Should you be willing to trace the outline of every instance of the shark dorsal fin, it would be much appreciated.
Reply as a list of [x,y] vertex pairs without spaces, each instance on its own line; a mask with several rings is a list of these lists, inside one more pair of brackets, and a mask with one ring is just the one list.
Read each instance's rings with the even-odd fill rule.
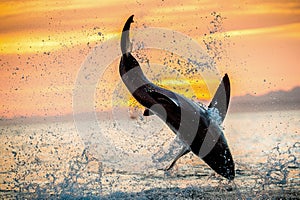
[[227,74],[225,74],[214,96],[208,108],[215,108],[218,110],[219,114],[223,121],[226,115],[228,109],[230,98],[230,83],[229,78]]

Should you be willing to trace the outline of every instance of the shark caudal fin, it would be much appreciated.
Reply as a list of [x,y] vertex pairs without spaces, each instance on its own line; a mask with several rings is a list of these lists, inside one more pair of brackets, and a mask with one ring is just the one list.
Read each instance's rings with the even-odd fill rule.
[[227,74],[225,74],[214,96],[208,108],[215,108],[218,110],[219,114],[223,121],[226,115],[228,109],[230,98],[230,83],[229,78]]
[[126,54],[131,51],[131,43],[129,37],[129,32],[131,23],[135,22],[133,20],[134,15],[131,15],[127,20],[123,28],[121,38],[121,48],[122,54]]

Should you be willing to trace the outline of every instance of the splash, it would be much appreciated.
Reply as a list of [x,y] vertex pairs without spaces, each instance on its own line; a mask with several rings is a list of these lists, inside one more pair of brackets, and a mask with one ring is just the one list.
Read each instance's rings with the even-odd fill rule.
[[58,196],[69,195],[78,196],[99,195],[101,191],[101,185],[102,165],[97,159],[92,157],[85,151],[82,152],[82,145],[71,123],[63,123],[38,124],[23,124],[17,125],[1,126],[1,139],[2,145],[6,148],[1,150],[4,163],[1,162],[1,171],[0,175],[1,185],[1,192],[4,198],[10,198],[47,199],[53,196]]
[[299,173],[296,177],[290,178],[290,173],[295,173],[295,170],[300,168],[300,160],[299,162],[300,154],[300,142],[296,142],[296,143],[286,149],[282,149],[279,144],[273,148],[269,154],[266,165],[263,171],[265,175],[263,178],[263,183],[262,185],[263,189],[270,187],[277,186],[278,186],[283,189],[287,186],[296,186],[299,182],[296,181],[300,181],[300,175]]
[[221,125],[223,121],[221,116],[220,115],[219,110],[217,108],[213,107],[212,108],[208,108],[207,111],[207,112],[211,119],[215,121],[218,125]]
[[[299,190],[300,175],[299,174],[300,164],[299,160],[300,152],[300,143],[296,141],[292,146],[284,148],[279,145],[275,147],[269,152],[267,154],[267,163],[258,163],[257,165],[242,163],[237,162],[237,168],[236,172],[238,176],[233,185],[234,190],[238,194],[241,199],[248,198],[258,198],[271,199],[275,197],[285,197],[294,198],[298,196]],[[239,177],[249,177],[247,182],[242,181]]]
[[228,40],[230,36],[229,35],[225,35],[221,37],[216,35],[223,32],[223,22],[227,19],[220,14],[216,12],[212,12],[211,15],[214,18],[210,21],[208,29],[209,33],[204,34],[204,38],[203,41],[206,47],[208,53],[211,57],[215,65],[221,65],[227,62],[226,59],[229,59],[228,53],[226,49],[232,45],[229,40]]

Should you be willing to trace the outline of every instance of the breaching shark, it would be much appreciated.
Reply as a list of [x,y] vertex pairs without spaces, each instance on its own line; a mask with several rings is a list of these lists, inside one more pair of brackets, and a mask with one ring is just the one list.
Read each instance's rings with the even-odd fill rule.
[[223,129],[221,125],[226,115],[230,97],[230,82],[227,73],[223,78],[211,102],[208,107],[199,104],[181,95],[157,86],[147,79],[142,70],[138,62],[131,53],[132,45],[129,38],[129,34],[130,26],[133,21],[133,15],[128,18],[123,28],[121,39],[121,46],[122,56],[120,61],[119,70],[120,75],[125,85],[135,99],[146,108],[143,115],[147,116],[155,114],[165,122],[168,126],[180,139],[184,145],[169,167],[166,167],[166,170],[171,169],[179,158],[191,151],[196,155],[202,159],[215,171],[222,176],[232,181],[235,177],[234,162],[226,140],[223,133]]

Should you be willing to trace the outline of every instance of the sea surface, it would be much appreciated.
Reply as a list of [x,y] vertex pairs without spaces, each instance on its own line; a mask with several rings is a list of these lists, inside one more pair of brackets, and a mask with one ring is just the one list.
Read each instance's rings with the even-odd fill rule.
[[230,182],[218,175],[197,157],[190,153],[179,159],[173,169],[167,172],[163,170],[172,160],[178,145],[173,133],[159,120],[154,117],[146,119],[141,116],[133,119],[126,116],[120,117],[116,115],[109,118],[98,118],[97,126],[102,130],[91,130],[88,134],[78,131],[78,121],[57,121],[38,123],[0,122],[0,199],[127,199],[274,199],[281,198],[300,199],[300,110],[287,111],[249,112],[239,113],[229,112],[224,123],[224,132],[234,158],[236,167],[236,178]]

